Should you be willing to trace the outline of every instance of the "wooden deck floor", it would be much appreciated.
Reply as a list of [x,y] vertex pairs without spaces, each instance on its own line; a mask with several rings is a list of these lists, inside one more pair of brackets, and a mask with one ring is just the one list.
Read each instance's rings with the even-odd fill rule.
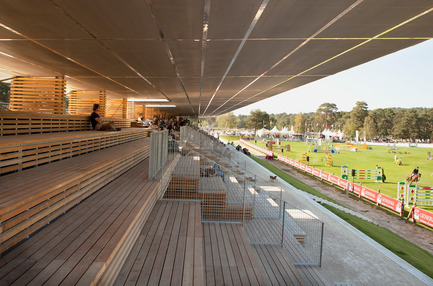
[[136,227],[141,229],[140,218],[146,218],[152,209],[154,203],[159,197],[158,181],[147,181],[147,173],[148,161],[147,159],[128,171],[74,208],[6,255],[0,258],[0,285],[7,285],[67,285],[89,285],[103,276],[104,272],[120,251],[124,250],[125,244],[133,234]]
[[307,285],[299,272],[293,264],[288,257],[287,253],[280,246],[274,245],[254,245],[253,248],[257,256],[259,262],[262,268],[262,270],[269,285]]
[[243,229],[240,224],[212,223],[204,223],[204,236],[206,279],[206,285],[267,285],[263,272]]
[[162,201],[158,201],[155,207],[140,234],[116,280],[114,285],[204,285],[203,234],[200,211],[200,202]]

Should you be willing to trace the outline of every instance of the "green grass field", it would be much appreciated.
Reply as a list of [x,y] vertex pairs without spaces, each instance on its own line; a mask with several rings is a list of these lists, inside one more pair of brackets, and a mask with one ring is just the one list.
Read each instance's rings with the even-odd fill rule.
[[[386,176],[386,183],[377,183],[373,180],[353,180],[357,183],[362,183],[362,185],[373,190],[379,190],[383,193],[397,199],[397,188],[398,182],[403,182],[409,173],[417,166],[419,166],[422,177],[417,186],[428,187],[433,187],[433,160],[427,160],[427,151],[433,151],[431,148],[411,147],[399,147],[395,150],[390,150],[385,146],[370,146],[372,150],[362,150],[360,149],[356,152],[348,150],[342,150],[338,153],[334,153],[333,167],[326,167],[324,161],[311,163],[309,164],[318,169],[322,169],[327,172],[341,177],[341,166],[346,165],[351,169],[375,169],[376,165],[381,166]],[[307,152],[312,149],[312,145],[308,145],[303,142],[290,142],[282,141],[280,146],[275,144],[273,150],[275,154],[282,154],[287,157],[295,160],[299,160],[302,153],[306,152],[312,161],[323,158],[327,155],[322,153]],[[403,162],[402,166],[394,164],[394,156],[397,155]],[[238,140],[240,136],[220,136],[226,140]],[[282,151],[285,144],[290,144],[291,152]],[[262,141],[257,140],[256,145],[266,148]],[[427,210],[433,211],[433,207],[421,207]],[[325,142],[322,146],[328,146]],[[395,151],[396,153],[388,152]]]

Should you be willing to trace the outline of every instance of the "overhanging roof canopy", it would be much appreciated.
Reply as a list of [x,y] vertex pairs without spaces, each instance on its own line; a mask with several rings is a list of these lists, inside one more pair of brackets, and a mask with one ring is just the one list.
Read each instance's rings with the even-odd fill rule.
[[219,115],[239,108],[421,42],[433,37],[433,2],[428,0],[248,0],[130,0],[126,1],[106,0],[35,0],[0,0],[0,79],[23,75],[40,77],[66,75],[69,90],[106,90],[109,97],[147,98],[170,99],[169,104],[177,106],[176,113],[187,115]]

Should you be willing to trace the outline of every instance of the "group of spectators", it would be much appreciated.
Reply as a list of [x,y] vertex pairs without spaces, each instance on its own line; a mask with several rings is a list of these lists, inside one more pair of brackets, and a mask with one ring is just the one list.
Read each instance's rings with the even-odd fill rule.
[[140,113],[138,118],[137,121],[138,124],[142,124],[143,126],[151,128],[159,131],[165,129],[169,130],[170,135],[173,131],[179,131],[181,126],[189,125],[189,121],[181,117],[172,117],[167,120],[162,119],[158,116],[154,114],[153,119],[144,119],[143,115],[144,114]]

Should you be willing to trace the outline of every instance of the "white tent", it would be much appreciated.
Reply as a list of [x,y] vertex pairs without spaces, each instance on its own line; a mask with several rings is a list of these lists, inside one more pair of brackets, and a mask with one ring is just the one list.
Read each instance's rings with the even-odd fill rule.
[[290,131],[286,128],[288,127],[284,127],[280,132],[282,135],[286,135],[290,134]]
[[256,133],[258,137],[261,137],[265,134],[269,134],[269,130],[264,128],[261,129],[256,132]]
[[270,132],[270,134],[274,135],[278,135],[281,134],[281,133],[275,125],[274,127]]

